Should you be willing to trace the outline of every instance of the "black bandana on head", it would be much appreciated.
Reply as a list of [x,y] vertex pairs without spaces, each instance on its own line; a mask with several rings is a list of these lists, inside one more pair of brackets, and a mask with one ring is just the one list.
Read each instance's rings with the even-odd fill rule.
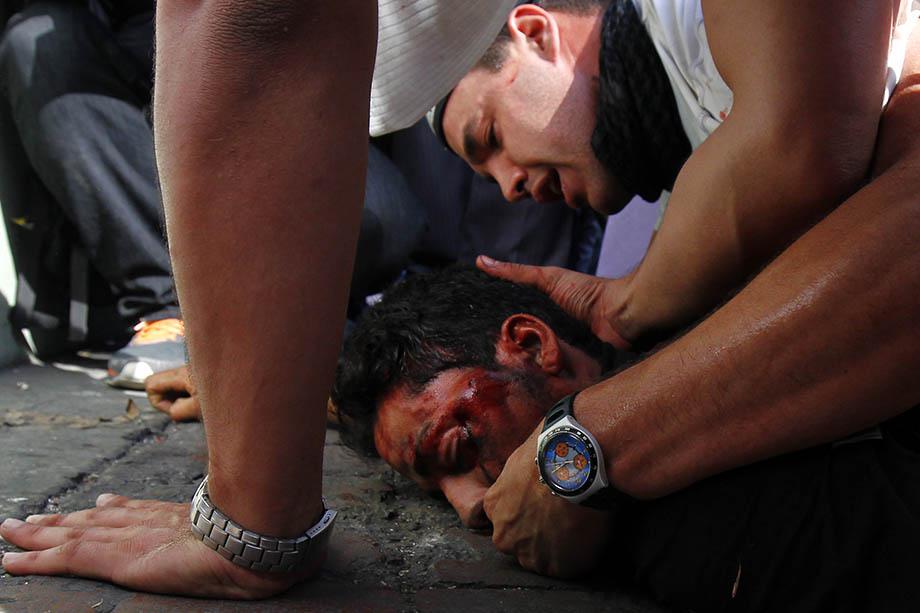
[[657,200],[663,190],[671,190],[680,169],[691,153],[691,146],[682,126],[673,91],[656,49],[637,12],[632,0],[613,0],[604,15],[601,36],[600,71],[597,121],[591,143],[595,155],[626,189],[649,201]]

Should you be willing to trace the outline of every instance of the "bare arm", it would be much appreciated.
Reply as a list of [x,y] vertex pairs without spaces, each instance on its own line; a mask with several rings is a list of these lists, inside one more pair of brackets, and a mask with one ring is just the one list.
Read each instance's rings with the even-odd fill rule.
[[916,198],[920,155],[914,154],[911,161],[902,161],[842,205],[790,247],[738,295],[693,330],[639,365],[580,394],[575,413],[593,432],[601,432],[600,441],[609,454],[612,481],[637,496],[650,497],[666,494],[710,475],[764,458],[834,440],[875,424],[920,403],[920,384],[915,373],[920,360],[920,207]]
[[679,176],[661,228],[644,261],[627,282],[613,311],[615,326],[626,339],[637,339],[649,330],[677,328],[716,305],[731,290],[855,190],[867,177],[881,106],[885,60],[895,7],[888,3],[850,3],[829,10],[821,3],[761,3],[709,0],[704,3],[707,33],[715,62],[734,94],[734,109],[721,127],[693,154]]
[[[779,256],[741,292],[693,330],[641,364],[581,394],[583,419],[603,430],[602,442],[611,452],[613,482],[640,496],[659,496],[716,473],[774,455],[834,440],[920,405],[920,386],[915,373],[920,360],[920,222],[920,149],[914,136],[920,128],[920,36],[914,33],[902,80],[883,116],[875,156],[872,182],[836,209]],[[603,411],[605,399],[617,408]]]
[[[913,85],[896,94],[885,115],[875,164],[878,177],[799,239],[735,297],[692,331],[640,364],[582,392],[575,401],[575,416],[600,439],[612,483],[639,498],[652,498],[673,492],[711,475],[767,457],[838,439],[920,404],[920,384],[915,374],[920,358],[920,210],[920,149],[914,136],[920,128],[920,37],[916,37]],[[515,554],[522,565],[540,572],[558,572],[553,562],[564,558],[575,539],[559,539],[554,528],[580,510],[549,495],[546,487],[537,483],[532,440],[513,453],[499,478],[486,495],[484,508],[493,523],[493,540],[501,550]],[[522,518],[520,508],[530,509],[530,515]]]

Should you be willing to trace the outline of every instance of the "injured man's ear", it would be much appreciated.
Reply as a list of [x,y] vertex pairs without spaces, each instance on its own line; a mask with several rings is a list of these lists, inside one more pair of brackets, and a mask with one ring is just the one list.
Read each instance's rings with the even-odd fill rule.
[[496,480],[510,454],[528,437],[556,401],[595,382],[614,365],[614,350],[596,338],[585,325],[570,317],[540,291],[491,277],[475,269],[465,267],[411,276],[389,291],[379,303],[366,312],[346,342],[336,373],[332,399],[338,411],[345,443],[370,454],[379,454],[386,462],[428,491],[442,491],[467,527],[483,527],[488,523],[481,507],[486,490]]

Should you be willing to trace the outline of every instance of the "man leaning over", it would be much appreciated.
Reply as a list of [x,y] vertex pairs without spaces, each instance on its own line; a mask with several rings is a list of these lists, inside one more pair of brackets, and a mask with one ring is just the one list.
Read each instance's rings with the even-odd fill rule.
[[[918,365],[908,313],[917,308],[916,298],[891,299],[891,286],[918,275],[901,251],[917,242],[914,234],[896,230],[887,252],[868,258],[861,240],[879,232],[880,215],[909,217],[918,200],[909,171],[920,153],[908,138],[920,116],[910,93],[920,62],[920,43],[906,2],[853,5],[832,15],[813,3],[790,8],[709,1],[547,2],[514,8],[505,32],[439,108],[445,142],[476,170],[497,180],[510,201],[531,193],[540,200],[561,193],[569,204],[614,214],[636,193],[650,199],[674,185],[661,227],[640,267],[625,280],[601,280],[562,271],[479,262],[487,272],[537,285],[606,340],[622,346],[651,339],[705,313],[829,211],[833,211],[703,324],[648,361],[577,396],[573,414],[599,439],[613,485],[643,499],[665,495],[710,475],[764,458],[842,438],[920,403],[920,395],[904,364]],[[538,482],[532,459],[537,432],[514,457],[485,501],[498,544],[528,567],[547,570],[548,521],[559,520],[540,505],[559,505]],[[868,53],[854,51],[856,39],[868,44]]]

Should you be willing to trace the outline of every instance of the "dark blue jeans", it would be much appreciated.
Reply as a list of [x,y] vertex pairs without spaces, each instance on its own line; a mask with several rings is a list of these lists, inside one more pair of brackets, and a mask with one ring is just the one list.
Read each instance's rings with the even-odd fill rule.
[[30,219],[41,201],[65,218],[69,236],[82,246],[92,268],[104,282],[124,330],[141,318],[154,319],[179,313],[163,229],[163,215],[157,181],[152,132],[146,111],[149,105],[152,79],[153,15],[146,12],[114,27],[81,3],[56,1],[33,2],[11,19],[0,46],[0,198],[6,211],[15,210],[24,227],[39,231]]
[[[164,231],[163,212],[157,181],[152,132],[148,116],[151,88],[153,27],[152,13],[142,14],[113,26],[103,12],[78,2],[42,1],[30,4],[11,20],[0,46],[0,194],[7,219],[14,218],[25,225],[9,224],[13,243],[20,232],[45,230],[39,226],[57,221],[38,219],[36,202],[46,202],[65,219],[74,240],[84,249],[92,266],[108,286],[124,331],[140,319],[155,319],[179,314]],[[408,263],[409,256],[425,227],[425,213],[398,170],[381,154],[371,147],[358,253],[351,289],[354,301],[384,288]],[[65,255],[40,264],[48,268],[67,268]],[[19,268],[39,263],[17,262]]]

